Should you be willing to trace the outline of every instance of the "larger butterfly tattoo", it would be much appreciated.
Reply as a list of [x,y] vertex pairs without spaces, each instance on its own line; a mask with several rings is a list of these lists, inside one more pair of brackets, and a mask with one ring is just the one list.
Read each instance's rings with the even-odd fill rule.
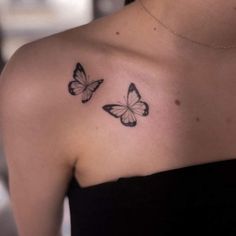
[[143,116],[147,116],[149,113],[149,107],[147,103],[141,100],[141,96],[134,83],[132,83],[129,85],[127,97],[125,99],[125,104],[110,104],[103,106],[103,109],[110,114],[116,118],[120,118],[121,123],[125,126],[129,127],[133,127],[136,126],[137,122],[136,115]]
[[68,86],[68,90],[71,95],[78,95],[82,94],[82,103],[85,103],[89,101],[93,95],[93,94],[98,88],[104,80],[102,79],[94,81],[89,82],[88,78],[83,67],[79,62],[78,64],[77,62],[76,67],[73,73],[73,80],[69,82]]

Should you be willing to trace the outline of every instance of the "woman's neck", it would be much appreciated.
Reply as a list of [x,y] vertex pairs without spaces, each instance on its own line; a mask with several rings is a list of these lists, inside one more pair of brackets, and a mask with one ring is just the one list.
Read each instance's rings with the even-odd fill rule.
[[225,46],[227,47],[232,45],[236,47],[236,1],[234,0],[161,0],[141,0],[141,1],[148,11],[157,18],[170,29],[192,40],[200,42],[209,45]]

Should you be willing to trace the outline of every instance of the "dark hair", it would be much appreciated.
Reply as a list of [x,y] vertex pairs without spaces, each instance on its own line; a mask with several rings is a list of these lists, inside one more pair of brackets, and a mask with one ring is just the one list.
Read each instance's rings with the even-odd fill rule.
[[135,1],[136,0],[125,0],[125,5],[127,5]]

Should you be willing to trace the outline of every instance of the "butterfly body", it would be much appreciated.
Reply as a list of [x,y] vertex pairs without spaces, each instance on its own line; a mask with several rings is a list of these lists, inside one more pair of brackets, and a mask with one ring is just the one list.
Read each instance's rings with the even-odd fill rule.
[[82,94],[82,103],[85,103],[89,101],[93,95],[93,94],[98,88],[104,80],[102,79],[90,82],[89,81],[84,69],[80,63],[77,63],[76,67],[73,74],[73,80],[69,82],[68,86],[68,90],[71,95],[73,95],[73,96]]
[[138,91],[134,83],[129,84],[128,93],[126,100],[126,104],[110,104],[103,106],[103,109],[110,114],[116,118],[120,118],[121,123],[125,126],[132,127],[136,126],[137,122],[136,115],[145,116],[149,115],[149,107],[147,103],[141,100],[141,96]]

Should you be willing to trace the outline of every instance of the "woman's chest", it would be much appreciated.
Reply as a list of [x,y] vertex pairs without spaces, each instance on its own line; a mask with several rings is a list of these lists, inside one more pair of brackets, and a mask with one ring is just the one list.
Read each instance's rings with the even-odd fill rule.
[[[139,92],[140,100],[148,104],[149,112],[147,116],[134,113],[137,123],[134,127],[124,126],[121,121],[122,115],[116,117],[104,112],[99,112],[96,119],[90,125],[90,130],[86,129],[88,139],[85,143],[83,155],[78,162],[78,172],[83,183],[102,182],[106,180],[125,175],[145,174],[178,167],[236,157],[236,110],[233,105],[236,104],[236,83],[234,80],[234,70],[228,71],[223,69],[213,70],[197,70],[184,71],[184,73],[169,73],[157,72],[155,76],[136,79],[135,76],[127,78],[124,77],[124,81],[114,83],[114,87],[126,87],[123,85],[133,82],[136,86]],[[115,92],[106,94],[105,101],[114,100],[119,95]],[[125,96],[129,97],[129,91],[124,91]]]

